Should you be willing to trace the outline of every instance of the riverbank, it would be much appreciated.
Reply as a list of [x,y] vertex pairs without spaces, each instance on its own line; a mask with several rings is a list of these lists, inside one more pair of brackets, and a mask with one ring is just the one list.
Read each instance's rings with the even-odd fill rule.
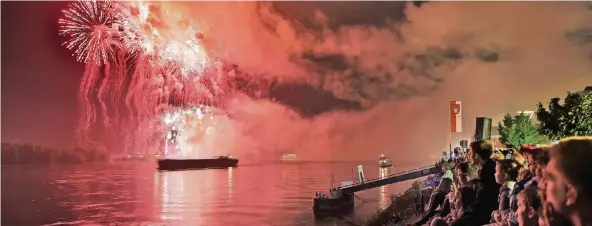
[[26,144],[2,143],[1,146],[1,165],[36,165],[59,164],[81,163],[90,162],[105,162],[109,161],[109,155],[104,148],[86,149],[80,147],[76,147],[68,149],[55,148],[24,143]]
[[424,193],[424,198],[423,202],[425,203],[426,199],[431,191],[432,184],[435,177],[429,177],[424,180],[419,180],[413,183],[412,186],[405,191],[401,193],[391,196],[391,203],[387,208],[377,211],[369,216],[366,225],[369,226],[397,225],[397,224],[404,223],[412,218],[416,217],[415,206],[417,197]]

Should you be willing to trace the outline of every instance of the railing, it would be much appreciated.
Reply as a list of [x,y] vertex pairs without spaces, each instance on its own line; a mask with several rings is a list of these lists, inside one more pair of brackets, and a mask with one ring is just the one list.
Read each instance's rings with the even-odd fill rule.
[[391,178],[405,174],[414,172],[421,171],[434,168],[435,166],[433,165],[431,166],[427,166],[419,168],[409,170],[401,172],[394,173],[386,176],[377,178],[370,180],[365,181],[362,183],[357,183],[348,185],[341,187],[336,188],[340,190],[344,189],[358,186],[372,182],[377,181],[383,180]]

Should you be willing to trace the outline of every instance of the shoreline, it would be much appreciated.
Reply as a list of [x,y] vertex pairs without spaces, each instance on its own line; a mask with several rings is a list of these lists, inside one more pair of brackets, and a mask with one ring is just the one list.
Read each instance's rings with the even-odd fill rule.
[[418,217],[415,211],[416,198],[420,193],[424,193],[423,202],[425,202],[432,190],[432,186],[426,185],[431,179],[430,175],[428,178],[415,181],[408,189],[400,193],[391,195],[391,203],[387,208],[378,210],[368,216],[365,225],[370,226],[396,225]]

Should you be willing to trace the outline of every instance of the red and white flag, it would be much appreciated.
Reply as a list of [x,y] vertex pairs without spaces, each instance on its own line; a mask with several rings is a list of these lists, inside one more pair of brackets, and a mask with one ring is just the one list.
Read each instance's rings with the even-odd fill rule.
[[450,118],[450,132],[462,132],[462,108],[461,101],[450,101],[449,105],[449,109],[450,113],[449,112]]

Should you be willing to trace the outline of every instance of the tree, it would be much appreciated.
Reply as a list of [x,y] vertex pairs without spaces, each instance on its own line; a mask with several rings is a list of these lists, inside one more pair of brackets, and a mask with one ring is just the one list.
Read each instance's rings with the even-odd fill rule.
[[574,93],[568,92],[568,93],[562,105],[560,102],[560,98],[552,98],[549,103],[546,110],[541,102],[538,105],[538,109],[536,115],[540,123],[539,126],[539,131],[543,134],[547,135],[551,140],[557,140],[571,136],[592,136],[592,92],[584,92]]
[[521,113],[513,117],[509,114],[505,115],[503,120],[498,123],[498,131],[500,135],[500,141],[505,145],[509,147],[517,147],[521,144],[537,144],[544,143],[548,142],[548,138],[540,133],[536,124],[529,117],[523,113]]

